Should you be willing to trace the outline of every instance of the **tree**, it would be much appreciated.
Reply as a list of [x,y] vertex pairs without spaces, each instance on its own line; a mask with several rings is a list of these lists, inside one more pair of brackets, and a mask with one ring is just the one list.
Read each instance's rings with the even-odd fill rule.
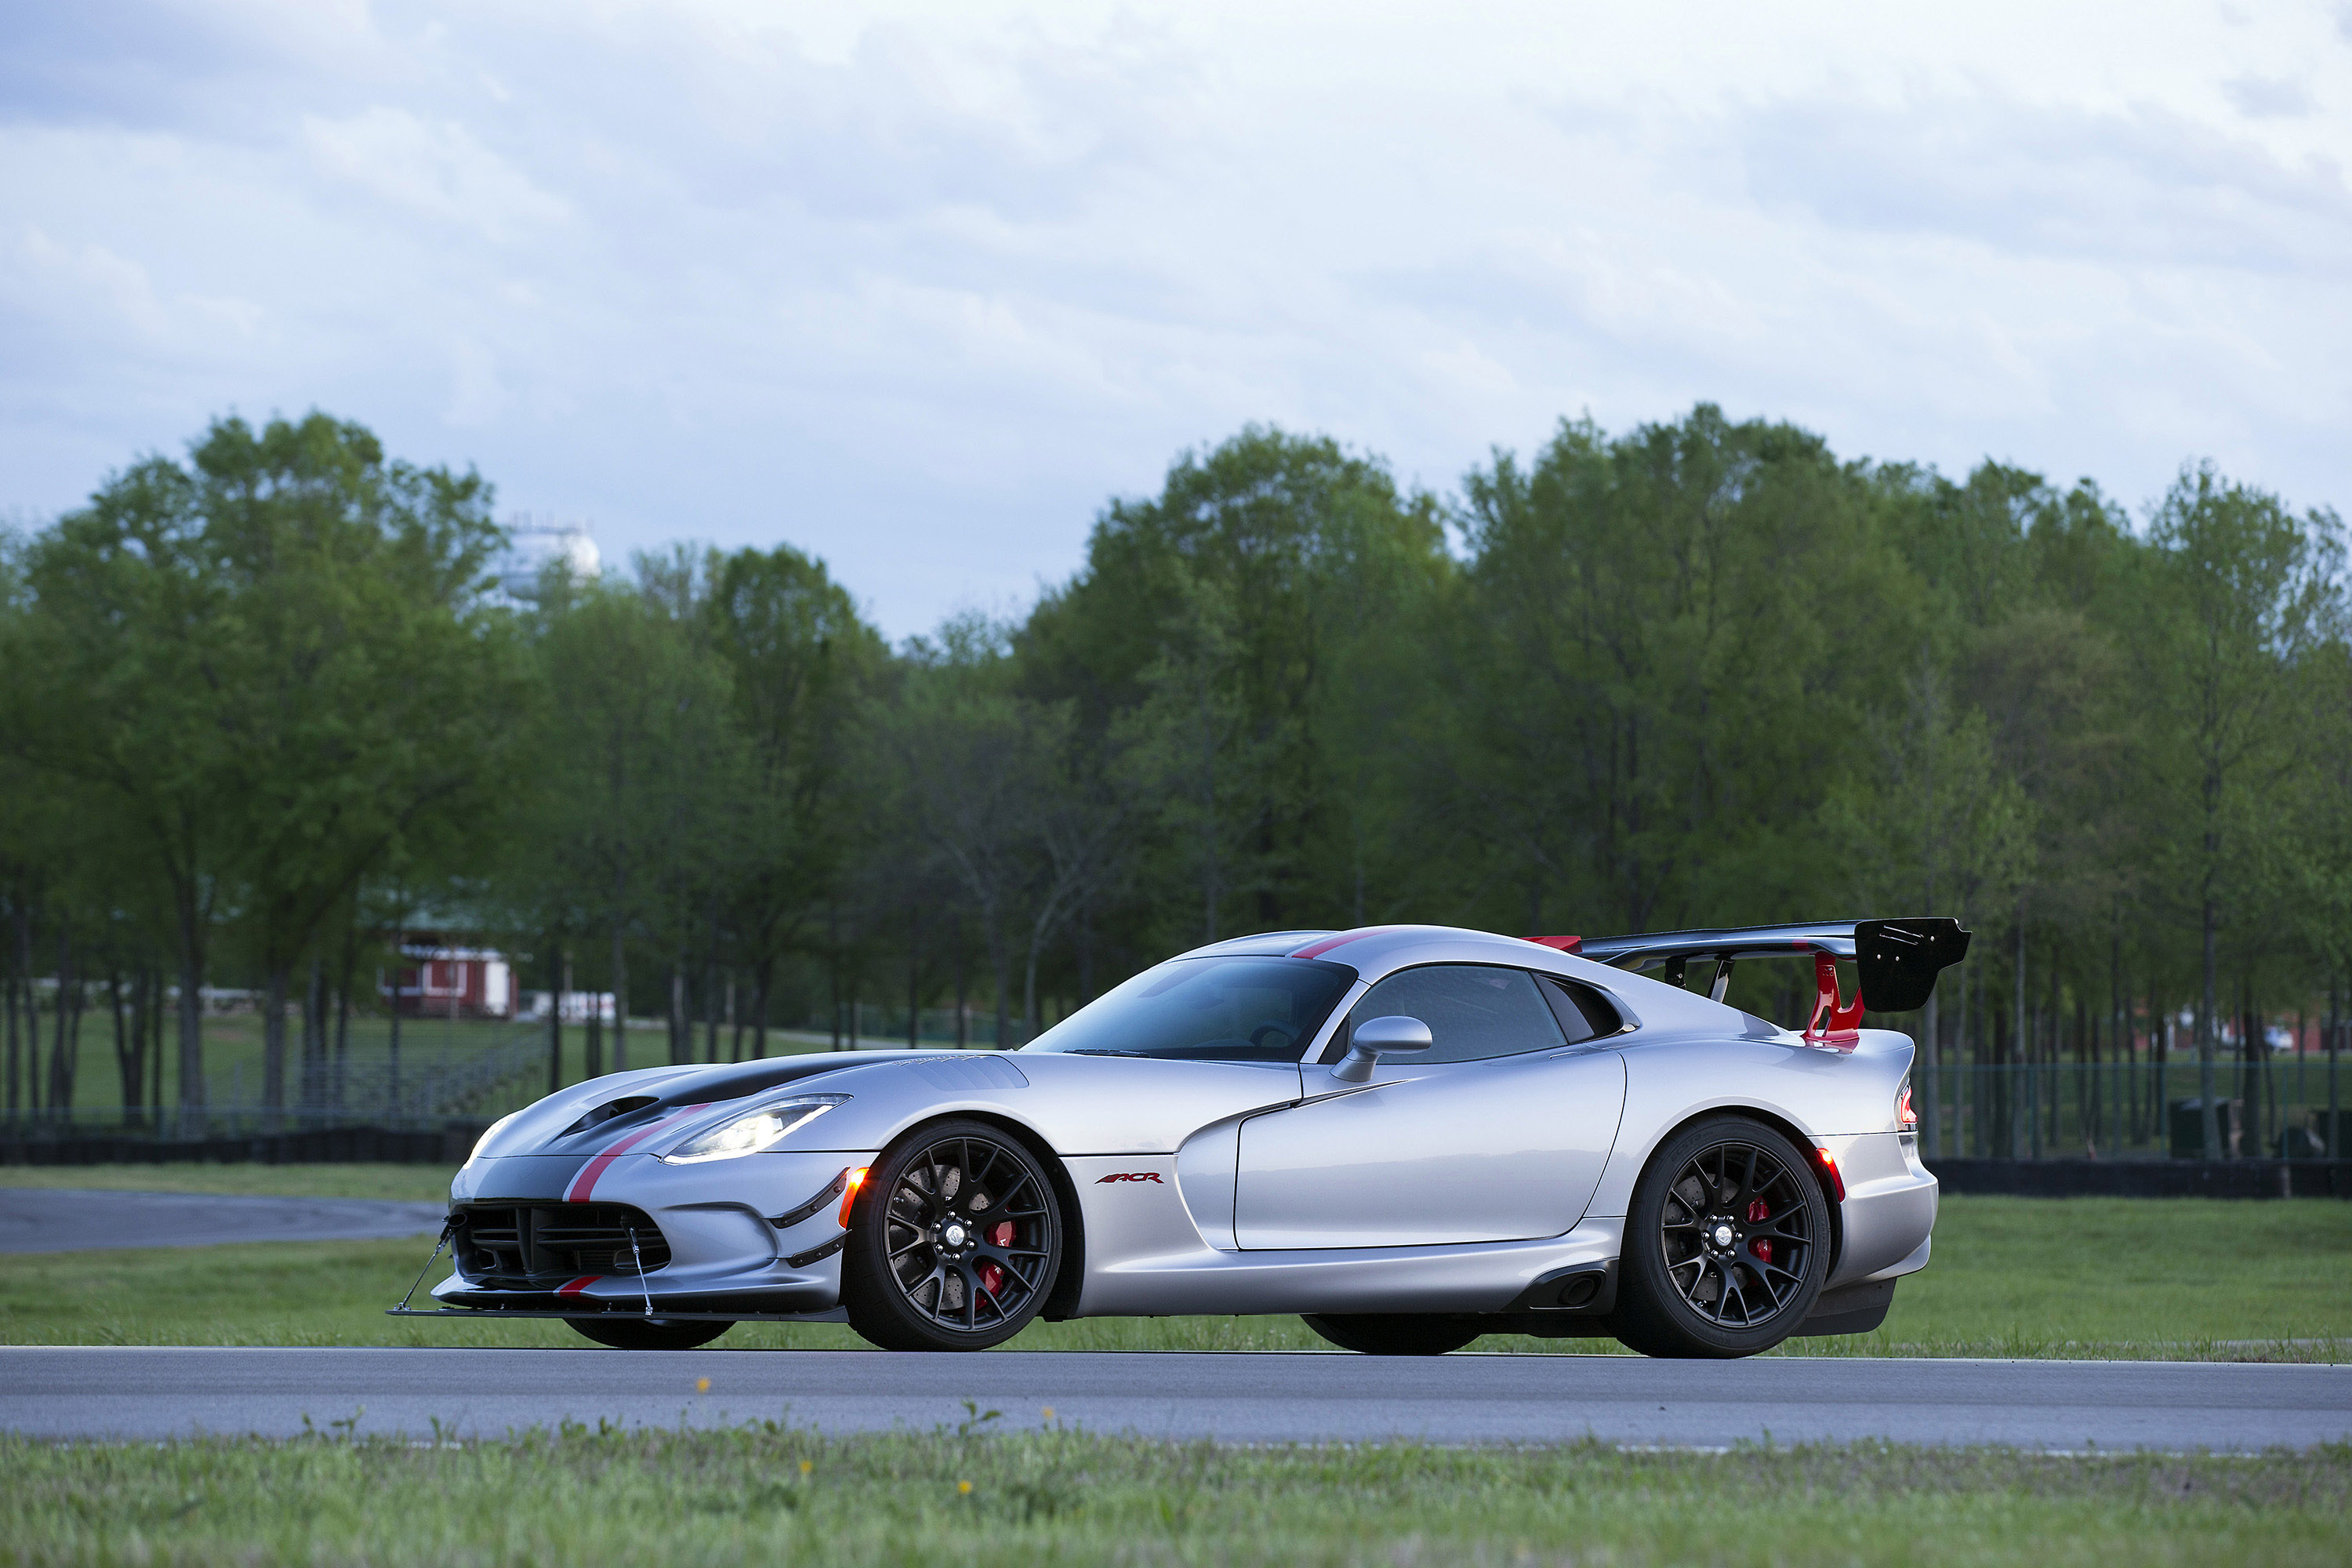
[[1180,562],[1171,573],[1171,607],[1163,619],[1159,654],[1140,674],[1141,700],[1114,717],[1110,736],[1121,781],[1151,807],[1171,858],[1197,889],[1198,941],[1215,942],[1229,902],[1262,891],[1272,873],[1263,841],[1266,820],[1295,809],[1284,787],[1297,783],[1282,765],[1304,717],[1299,713],[1253,716],[1238,677],[1242,658],[1237,613],[1223,584],[1196,575]]
[[2275,837],[2288,819],[2271,808],[2271,792],[2301,759],[2293,692],[2327,643],[2343,636],[2341,533],[2333,514],[2315,512],[2298,519],[2271,494],[2222,479],[2210,464],[2184,470],[2151,517],[2147,589],[2161,609],[2144,622],[2139,663],[2154,715],[2143,763],[2162,795],[2168,869],[2195,911],[2201,973],[2198,1044],[2204,1155],[2216,1159],[2221,1152],[2213,1068],[2218,1023],[2219,945],[2226,921],[2257,897],[2260,872],[2279,858]]
[[[1901,709],[1871,714],[1865,729],[1876,765],[1851,773],[1823,805],[1822,839],[1841,847],[1850,894],[1862,910],[1956,916],[1972,928],[2009,909],[2033,865],[2034,807],[2014,773],[2000,765],[1982,710],[1954,703],[1947,674],[1931,656],[1906,686]],[[1926,1153],[1938,1154],[1939,995],[1931,994],[1920,1023],[1917,1086]],[[1961,1035],[1966,1034],[1964,989]]]
[[856,727],[889,659],[888,648],[820,563],[787,545],[767,552],[742,550],[713,563],[701,615],[714,650],[730,669],[733,719],[748,748],[740,841],[730,914],[752,976],[756,1051],[764,1055],[768,1004],[778,961],[798,942],[817,911],[840,892],[860,812],[850,764],[858,744]]
[[592,582],[543,605],[535,642],[541,705],[533,727],[533,751],[543,756],[568,759],[569,766],[542,770],[528,817],[530,856],[529,907],[541,911],[541,926],[601,927],[609,961],[605,979],[614,997],[614,1071],[626,1069],[631,938],[646,938],[672,957],[695,909],[697,883],[725,858],[726,797],[739,773],[731,736],[722,720],[730,701],[727,668],[691,634],[690,626],[644,592]]
[[1040,702],[1072,701],[1076,743],[1106,777],[1112,756],[1125,754],[1126,784],[1146,789],[1154,804],[1136,823],[1137,868],[1128,942],[1142,952],[1241,923],[1255,930],[1339,917],[1361,901],[1369,858],[1358,856],[1366,818],[1353,810],[1340,781],[1362,776],[1360,737],[1338,731],[1364,710],[1336,695],[1342,672],[1362,673],[1356,651],[1414,624],[1418,602],[1450,576],[1437,506],[1430,497],[1402,498],[1384,467],[1329,441],[1254,426],[1209,451],[1182,454],[1156,498],[1113,501],[1097,519],[1081,574],[1042,601],[1017,636],[1021,690]]
[[974,907],[991,969],[996,1013],[995,1045],[1006,1049],[1013,1043],[1011,1026],[1013,924],[1035,873],[1034,804],[1041,753],[1040,711],[1011,689],[1012,653],[1004,628],[977,615],[950,619],[933,638],[913,638],[905,648],[906,668],[896,702],[872,715],[877,776],[894,780],[900,794],[897,813],[940,858]]
[[503,717],[517,706],[513,644],[479,600],[485,568],[499,540],[481,480],[388,461],[368,431],[314,414],[298,423],[274,421],[257,433],[235,418],[217,423],[192,454],[210,549],[229,593],[216,668],[216,720],[234,742],[224,760],[243,853],[236,868],[266,982],[264,1106],[276,1112],[286,1099],[286,1002],[294,968],[315,951],[322,928],[402,838],[488,827],[510,755]]
[[1465,536],[1470,553],[1465,687],[1475,697],[1456,757],[1460,809],[1506,860],[1497,876],[1527,886],[1529,917],[1563,894],[1584,931],[1767,917],[1835,884],[1834,856],[1813,840],[1819,802],[1853,755],[1843,739],[1893,693],[1893,671],[1858,650],[1892,646],[1920,590],[1889,547],[1871,489],[1833,463],[1819,439],[1781,426],[1732,424],[1705,405],[1678,425],[1643,427],[1613,442],[1589,423],[1565,424],[1530,468],[1502,456],[1465,479]]
[[236,740],[220,721],[237,636],[230,586],[218,563],[201,479],[192,469],[155,456],[109,479],[85,509],[68,515],[33,542],[26,562],[26,610],[8,622],[11,698],[0,715],[6,748],[22,761],[75,782],[89,809],[106,816],[166,888],[179,983],[177,1076],[183,1119],[200,1126],[205,1100],[201,1004],[217,910],[246,853],[237,833],[246,807],[234,793]]

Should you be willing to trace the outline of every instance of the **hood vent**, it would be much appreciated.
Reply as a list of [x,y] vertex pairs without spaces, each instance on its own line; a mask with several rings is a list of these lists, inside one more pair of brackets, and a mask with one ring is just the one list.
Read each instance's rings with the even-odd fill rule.
[[656,1103],[656,1096],[639,1095],[621,1098],[599,1106],[588,1111],[557,1136],[567,1137],[587,1131],[604,1123]]

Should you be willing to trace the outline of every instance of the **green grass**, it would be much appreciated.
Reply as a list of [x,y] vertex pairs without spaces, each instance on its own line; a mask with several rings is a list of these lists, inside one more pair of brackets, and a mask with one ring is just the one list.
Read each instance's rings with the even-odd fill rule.
[[[1887,1324],[1871,1335],[1792,1342],[1780,1353],[2352,1360],[2352,1205],[2326,1201],[1948,1198],[1938,1224],[1935,1263],[1902,1286]],[[561,1322],[408,1321],[383,1317],[425,1261],[427,1242],[260,1243],[203,1248],[15,1255],[0,1269],[0,1343],[442,1344],[580,1344]],[[424,1166],[216,1166],[0,1169],[0,1184],[429,1198],[441,1196],[446,1178]],[[1035,1323],[1009,1349],[1200,1350],[1325,1349],[1323,1343],[1293,1317],[1190,1317]],[[863,1343],[842,1326],[744,1324],[719,1342],[724,1347],[848,1347]],[[1477,1349],[1516,1352],[1616,1352],[1614,1342],[1486,1337]]]
[[446,1202],[451,1173],[433,1165],[354,1163],[276,1165],[239,1163],[169,1163],[152,1164],[109,1164],[80,1166],[0,1166],[0,1188],[64,1188],[180,1193]]
[[[207,1016],[204,1021],[205,1076],[212,1100],[218,1105],[258,1105],[262,1099],[263,1021],[257,1012]],[[402,1058],[404,1073],[426,1068],[442,1059],[466,1059],[506,1040],[513,1026],[493,1021],[404,1018],[402,1026]],[[100,1005],[82,1016],[73,1104],[86,1114],[121,1107],[121,1079],[113,1052],[111,1016]],[[352,1067],[371,1070],[389,1059],[390,1021],[384,1016],[359,1016],[351,1020],[349,1048]],[[164,1101],[167,1108],[178,1099],[174,1019],[164,1018]],[[289,1016],[289,1075],[299,1075],[299,1018]],[[567,1027],[567,1062],[576,1077],[583,1046],[581,1028]],[[657,1037],[632,1037],[635,1044]]]
[[1451,1450],[1408,1444],[1258,1448],[1102,1437],[1055,1428],[1024,1410],[1007,1431],[903,1433],[830,1439],[771,1423],[727,1431],[591,1432],[576,1426],[494,1443],[201,1440],[121,1446],[0,1439],[0,1563],[358,1563],[396,1565],[652,1563],[673,1568],[763,1562],[845,1564],[1218,1563],[1454,1563],[1988,1564],[2336,1565],[2352,1556],[2352,1449],[2242,1458],[2032,1456],[1998,1450],[1948,1452],[1879,1446],[1739,1448],[1727,1454],[1624,1453],[1601,1445]]
[[[262,1100],[263,1020],[257,1012],[207,1016],[205,1021],[205,1077],[213,1104],[225,1107],[258,1105]],[[438,1064],[460,1062],[519,1038],[545,1039],[545,1023],[407,1017],[401,1023],[404,1082]],[[121,1078],[113,1052],[111,1015],[95,1005],[82,1018],[73,1102],[77,1110],[104,1128],[121,1103]],[[354,1016],[349,1026],[349,1064],[359,1072],[377,1071],[389,1060],[391,1030],[388,1016]],[[667,1062],[667,1038],[659,1019],[632,1019],[628,1048],[633,1066],[641,1068]],[[494,1116],[533,1100],[544,1090],[543,1057],[539,1066],[505,1093],[493,1095],[476,1112]],[[767,1054],[778,1057],[829,1048],[828,1036],[770,1029]],[[585,1076],[585,1029],[576,1023],[564,1029],[564,1082],[576,1083]],[[178,1099],[175,1046],[166,1037],[163,1100],[167,1109]],[[299,1022],[289,1016],[289,1083],[299,1078]],[[603,1037],[604,1065],[611,1070],[614,1033],[607,1026]],[[732,1034],[722,1026],[719,1048],[728,1050]],[[862,1045],[887,1047],[899,1042],[868,1039]],[[697,1028],[697,1050],[702,1049],[703,1033]],[[51,1019],[44,1016],[45,1043]],[[167,1037],[176,1024],[165,1019]]]

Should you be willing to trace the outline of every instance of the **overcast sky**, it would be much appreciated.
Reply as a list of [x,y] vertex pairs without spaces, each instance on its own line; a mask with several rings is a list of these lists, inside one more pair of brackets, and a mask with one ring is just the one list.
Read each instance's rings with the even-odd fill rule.
[[215,413],[325,410],[371,425],[399,456],[480,468],[509,511],[590,520],[608,558],[675,539],[802,546],[824,557],[893,636],[969,605],[1010,610],[1074,569],[1104,499],[1154,490],[1171,456],[1255,420],[1332,434],[1441,492],[1496,445],[1528,449],[1567,414],[1620,429],[1707,401],[1819,430],[1843,456],[1929,461],[1957,475],[1988,454],[2144,503],[2196,456],[2305,504],[2352,504],[2352,3],[1587,4],[820,4],[26,0],[0,8],[0,505],[34,522],[76,502],[136,452],[178,449]]

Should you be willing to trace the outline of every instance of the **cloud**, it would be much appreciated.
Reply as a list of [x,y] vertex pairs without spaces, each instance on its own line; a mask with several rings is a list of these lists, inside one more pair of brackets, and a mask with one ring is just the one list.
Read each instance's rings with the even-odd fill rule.
[[2300,118],[2314,112],[2314,100],[2306,84],[2298,79],[2247,74],[2230,79],[2222,83],[2223,93],[2241,113],[2252,119]]
[[493,354],[485,345],[470,339],[460,339],[452,345],[453,390],[445,417],[453,426],[478,427],[490,425],[511,405],[512,398],[501,381]]
[[36,226],[22,231],[16,248],[16,283],[72,301],[71,306],[141,336],[162,337],[170,322],[145,268],[99,244],[62,245]]
[[559,222],[568,215],[565,203],[535,188],[530,179],[478,142],[463,126],[449,121],[427,121],[404,110],[378,105],[341,121],[305,116],[301,122],[303,139],[314,165],[321,172],[415,214],[474,228],[494,241],[507,243],[531,230]]
[[276,116],[290,98],[333,86],[381,45],[367,0],[324,0],[288,6],[267,0],[77,0],[69,4],[0,6],[0,123],[119,127],[139,131],[187,130],[245,141],[268,140],[280,129]]
[[959,603],[1003,603],[1074,567],[1100,502],[1156,485],[1170,455],[1258,418],[1335,434],[1441,489],[1496,442],[1525,446],[1582,409],[1618,427],[1705,400],[1811,424],[1844,451],[1964,465],[1989,452],[2139,495],[2196,452],[2290,492],[2331,500],[2352,399],[2352,326],[2339,308],[2352,256],[2341,112],[2352,57],[2259,11],[2229,26],[2201,0],[2069,14],[1989,0],[1965,18],[1809,6],[1686,13],[1507,1],[1442,13],[1349,5],[912,0],[801,10],[741,0],[100,0],[0,9],[0,507],[63,505],[136,450],[173,447],[217,411],[324,408],[373,424],[403,456],[478,465],[512,507],[595,519],[609,559],[677,537],[814,548],[900,634]]
[[2161,108],[2095,110],[2029,103],[1985,91],[1918,97],[1890,107],[1811,100],[1764,104],[1722,121],[1726,157],[1737,160],[1755,197],[1770,206],[1801,206],[1840,229],[1937,235],[2004,254],[2336,272],[2352,250],[2352,201],[2340,167],[2320,162],[2290,164],[2265,147]]

